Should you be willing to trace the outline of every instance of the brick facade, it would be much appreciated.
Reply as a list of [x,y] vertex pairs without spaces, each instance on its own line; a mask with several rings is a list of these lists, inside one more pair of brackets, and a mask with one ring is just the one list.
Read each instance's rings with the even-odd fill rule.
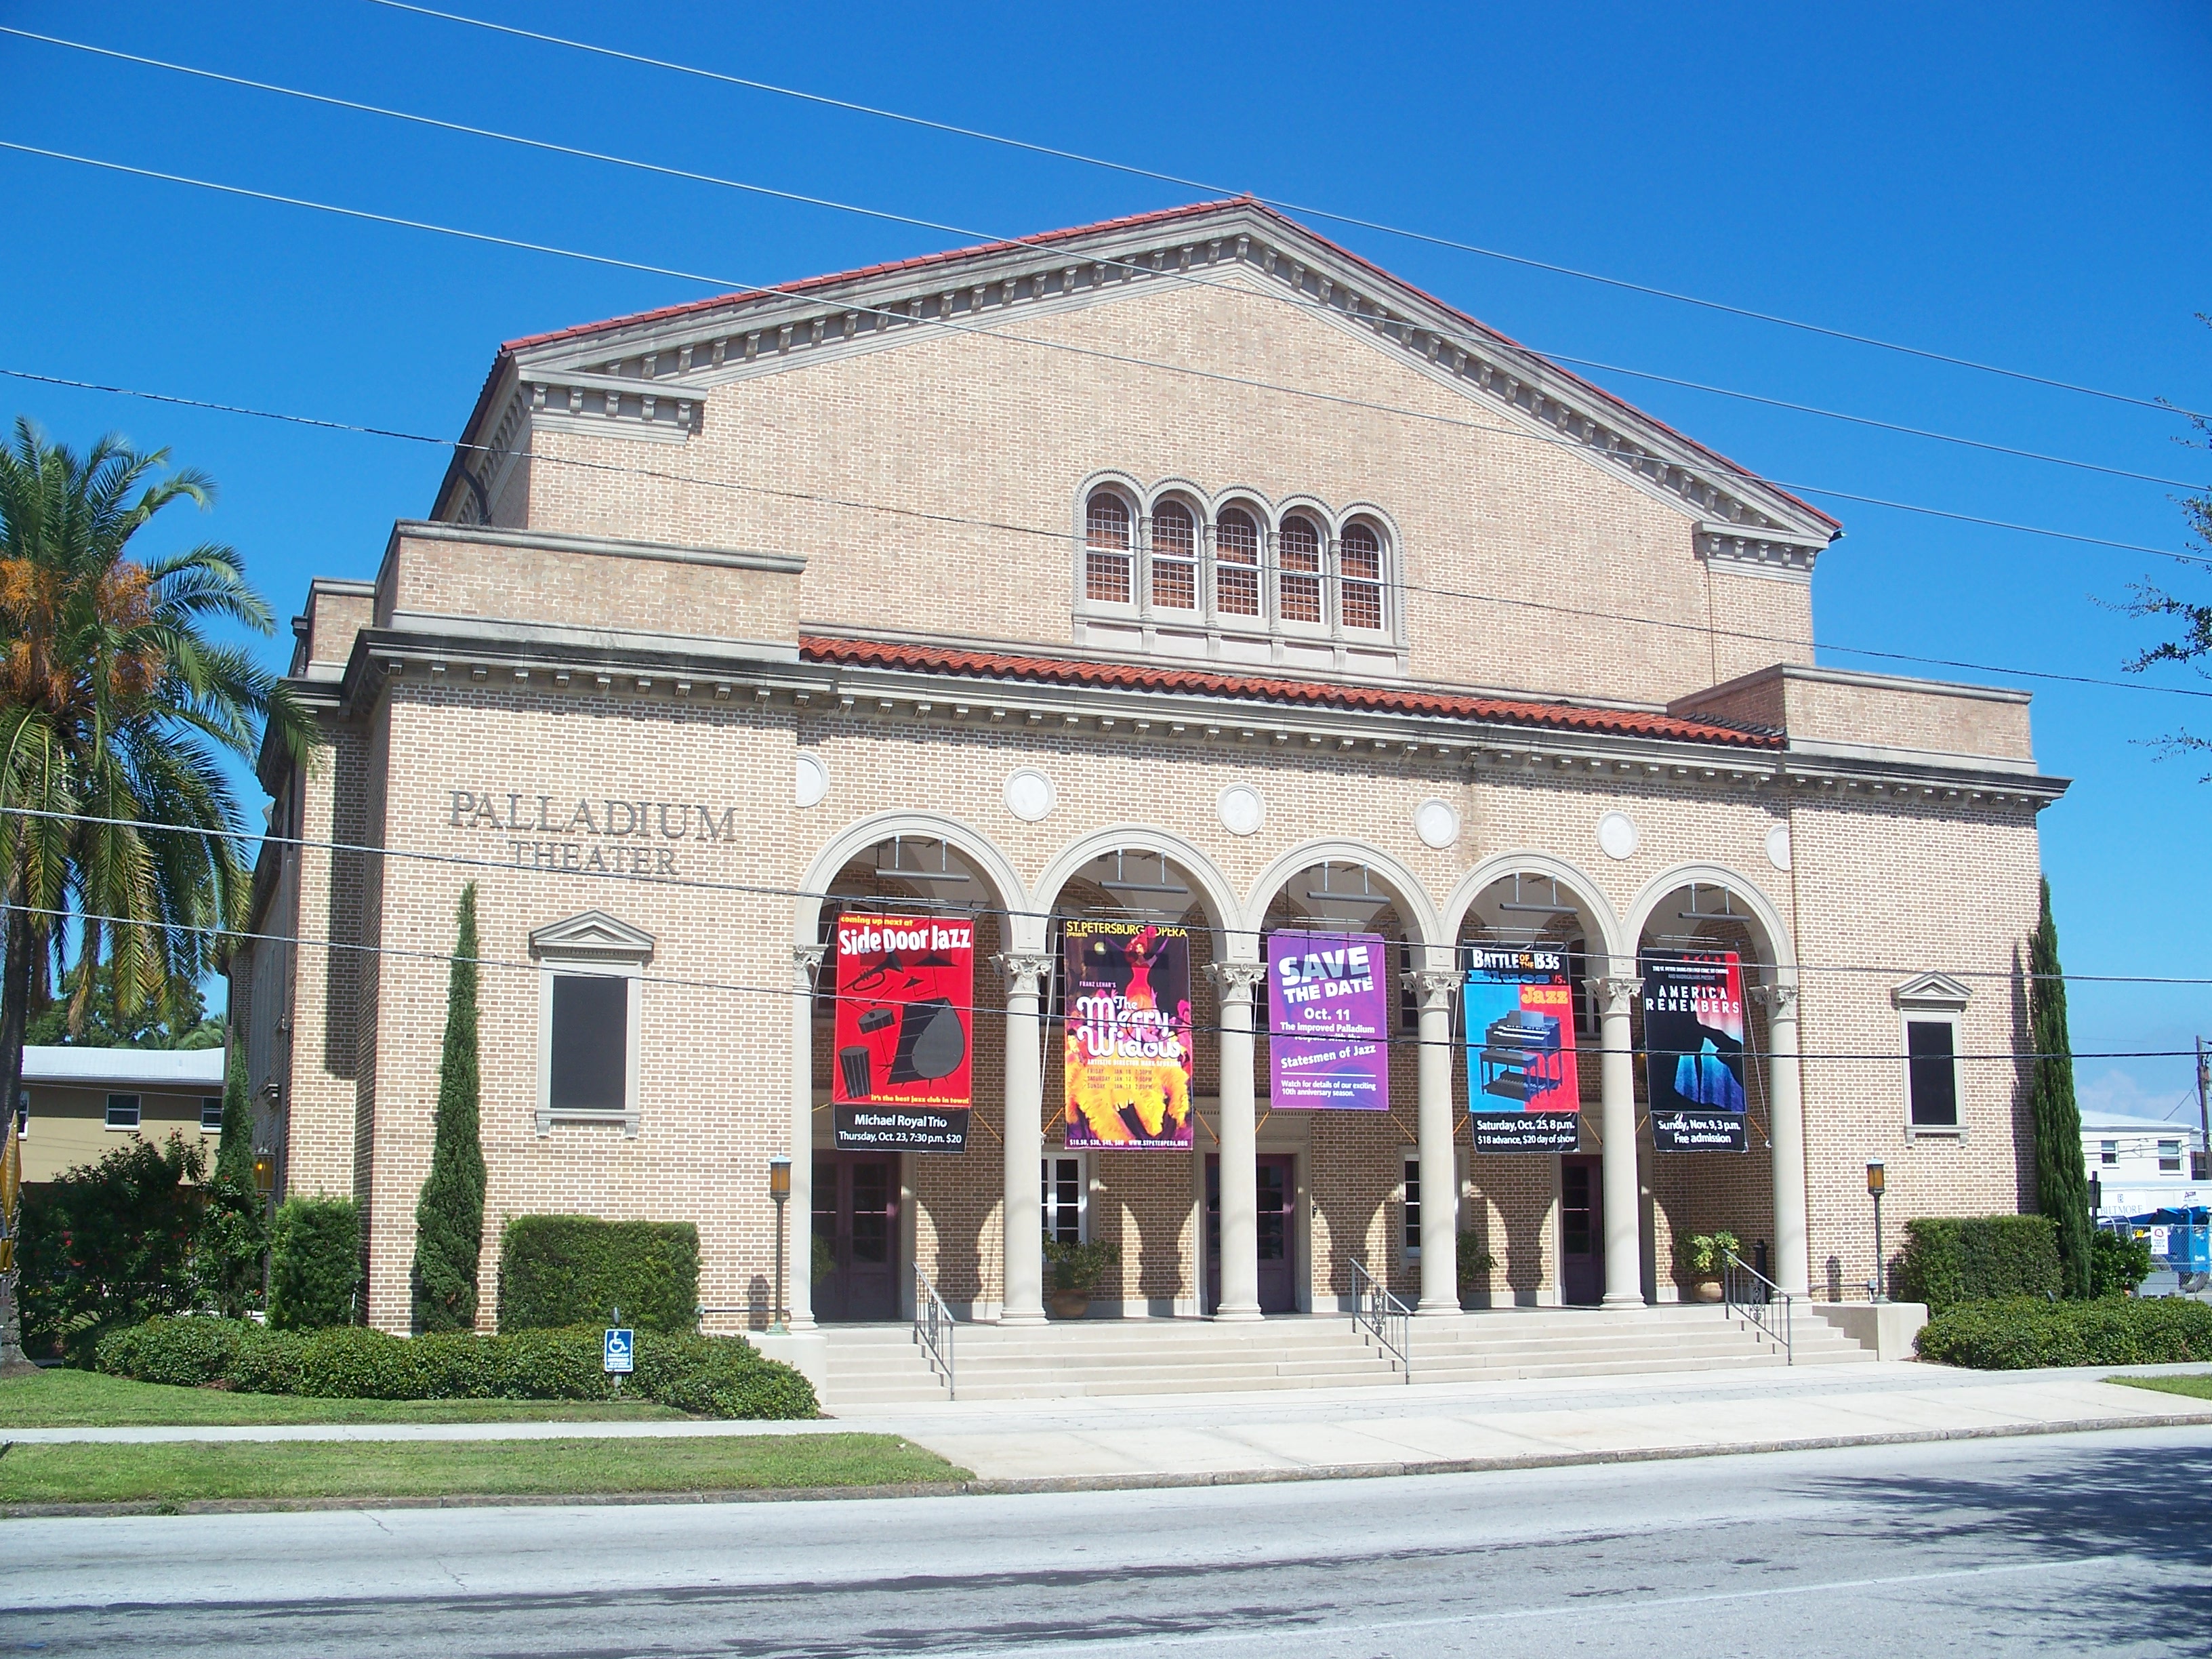
[[[1262,927],[1299,920],[1311,871],[1361,866],[1382,899],[1357,922],[1445,959],[1515,871],[1564,872],[1570,910],[1539,930],[1585,944],[1592,976],[1629,975],[1639,948],[1675,943],[1692,879],[1752,920],[1686,925],[1707,945],[1741,948],[1751,982],[1796,986],[1806,1147],[1802,1202],[1815,1292],[1850,1294],[1870,1273],[1861,1162],[1888,1159],[1891,1216],[2009,1209],[2033,1198],[2018,1092],[2019,969],[2035,913],[2036,811],[2063,786],[2035,774],[2020,699],[1811,670],[1810,553],[1830,527],[1813,511],[1547,367],[1487,334],[1261,210],[1240,204],[1007,250],[520,343],[504,351],[475,418],[433,523],[398,526],[374,583],[318,583],[292,672],[333,739],[314,767],[264,771],[298,848],[271,848],[234,994],[288,1191],[351,1193],[368,1210],[369,1320],[406,1329],[415,1203],[428,1168],[454,904],[476,880],[483,950],[483,1318],[494,1316],[499,1231],[510,1216],[559,1211],[695,1221],[710,1328],[762,1324],[771,1310],[770,1156],[802,1149],[793,1094],[812,1093],[812,1144],[829,1146],[830,1022],[793,1020],[793,957],[842,899],[933,897],[874,869],[878,841],[946,846],[978,902],[972,1123],[964,1155],[902,1154],[898,1247],[959,1310],[993,1317],[1006,1292],[1006,988],[990,958],[1042,945],[1044,914],[1114,905],[1086,855],[1141,851],[1189,889],[1198,1036],[1195,1152],[1103,1152],[1089,1158],[1091,1235],[1121,1246],[1109,1310],[1198,1311],[1204,1158],[1220,1145],[1219,1010],[1203,963],[1254,953]],[[1110,473],[1191,495],[1369,507],[1392,528],[1390,607],[1409,672],[1365,683],[1406,692],[1497,690],[1607,720],[1444,716],[1410,702],[1275,696],[1076,684],[1049,664],[1091,655],[1072,532],[1087,482]],[[1332,1307],[1361,1261],[1411,1299],[1403,1170],[1418,1141],[1413,1030],[1396,1031],[1388,1114],[1268,1112],[1266,1037],[1256,1041],[1257,1151],[1296,1159],[1291,1249],[1299,1305]],[[532,934],[594,911],[645,934],[635,1124],[552,1121],[540,1109],[541,982]],[[1644,1293],[1670,1300],[1675,1237],[1717,1227],[1777,1237],[1767,1014],[1753,1017],[1748,1154],[1638,1154]],[[1464,1055],[1454,1054],[1460,1224],[1492,1259],[1469,1301],[1549,1303],[1562,1296],[1559,1158],[1471,1154]],[[1910,1134],[1894,987],[1932,969],[1964,982],[1962,1134]],[[1026,680],[839,659],[812,638],[995,645],[1046,664]],[[1043,772],[1057,799],[1042,819],[1018,817],[1000,793],[1018,769]],[[1062,1064],[1054,1027],[1042,1043],[1044,1150],[1059,1148]],[[1258,791],[1265,823],[1235,835],[1217,804],[1232,785]],[[1415,810],[1435,800],[1456,813],[1457,839],[1438,849],[1415,831]],[[1601,1152],[1595,1054],[1583,1062],[1583,1152]],[[925,325],[939,305],[1030,343]],[[1597,842],[1604,814],[1633,820],[1635,848],[1613,857]],[[828,777],[818,805],[793,804],[800,756]],[[1667,725],[1668,710],[1746,725],[1743,734]]]

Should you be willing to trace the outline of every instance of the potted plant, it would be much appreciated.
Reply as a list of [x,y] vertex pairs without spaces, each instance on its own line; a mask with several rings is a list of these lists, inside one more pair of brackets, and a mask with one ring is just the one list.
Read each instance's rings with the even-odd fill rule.
[[1723,1230],[1706,1234],[1692,1235],[1678,1242],[1678,1254],[1681,1267],[1692,1283],[1694,1296],[1702,1302],[1719,1303],[1723,1298],[1722,1278],[1729,1255],[1741,1251],[1740,1243],[1735,1235]]
[[1481,1235],[1463,1231],[1456,1235],[1456,1279],[1462,1308],[1486,1305],[1490,1293],[1488,1276],[1496,1261],[1493,1256],[1484,1246]]
[[1054,1316],[1066,1320],[1085,1317],[1091,1297],[1120,1261],[1117,1246],[1101,1241],[1070,1244],[1048,1239],[1043,1243],[1044,1257],[1052,1279],[1048,1298]]

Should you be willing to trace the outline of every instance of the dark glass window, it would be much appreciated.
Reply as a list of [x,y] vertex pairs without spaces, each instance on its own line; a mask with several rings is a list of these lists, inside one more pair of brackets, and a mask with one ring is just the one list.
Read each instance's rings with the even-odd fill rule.
[[135,1130],[141,1126],[141,1097],[135,1094],[110,1094],[106,1098],[105,1123],[107,1128]]
[[221,1096],[201,1097],[201,1127],[204,1132],[219,1133],[222,1127],[223,1101]]
[[1052,1242],[1066,1246],[1081,1243],[1083,1183],[1080,1160],[1073,1157],[1048,1158],[1042,1161],[1044,1232]]
[[1909,1062],[1911,1121],[1915,1127],[1954,1127],[1959,1124],[1953,1024],[1948,1021],[1908,1021],[1906,1027]]
[[1409,1256],[1418,1253],[1421,1247],[1420,1224],[1420,1188],[1419,1165],[1417,1160],[1408,1159],[1404,1163],[1404,1210],[1403,1249]]
[[624,977],[590,975],[556,975],[554,980],[549,1107],[554,1110],[623,1110],[626,1107],[629,981]]

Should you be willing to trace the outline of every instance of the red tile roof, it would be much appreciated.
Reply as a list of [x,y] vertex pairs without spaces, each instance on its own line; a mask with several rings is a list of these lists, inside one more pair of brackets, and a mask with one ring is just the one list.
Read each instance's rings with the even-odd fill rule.
[[1425,692],[1349,684],[1336,684],[1139,664],[1033,656],[822,636],[802,636],[799,643],[803,659],[845,665],[1035,684],[1194,695],[1368,712],[1441,718],[1767,750],[1783,748],[1784,734],[1767,729],[1656,714],[1460,694]]

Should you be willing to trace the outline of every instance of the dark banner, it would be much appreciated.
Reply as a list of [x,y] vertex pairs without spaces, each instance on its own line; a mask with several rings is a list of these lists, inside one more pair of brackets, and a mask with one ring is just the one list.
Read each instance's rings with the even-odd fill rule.
[[836,1006],[832,1097],[836,1146],[842,1150],[963,1151],[972,1095],[973,926],[966,921],[893,915],[840,916],[835,938]]
[[1188,933],[1182,927],[1112,920],[1073,919],[1064,923],[1066,1146],[1071,1149],[1157,1147],[1188,1150],[1194,1142],[1190,1092],[1193,1056]]
[[1479,1152],[1574,1152],[1579,1143],[1580,1091],[1575,1050],[1573,1003],[1565,951],[1558,946],[1498,947],[1476,945],[1462,994],[1474,1148]]
[[1646,1055],[1650,1120],[1656,1151],[1747,1151],[1744,997],[1739,955],[1729,952],[1655,954],[1645,958],[1642,988],[1643,1038]]

